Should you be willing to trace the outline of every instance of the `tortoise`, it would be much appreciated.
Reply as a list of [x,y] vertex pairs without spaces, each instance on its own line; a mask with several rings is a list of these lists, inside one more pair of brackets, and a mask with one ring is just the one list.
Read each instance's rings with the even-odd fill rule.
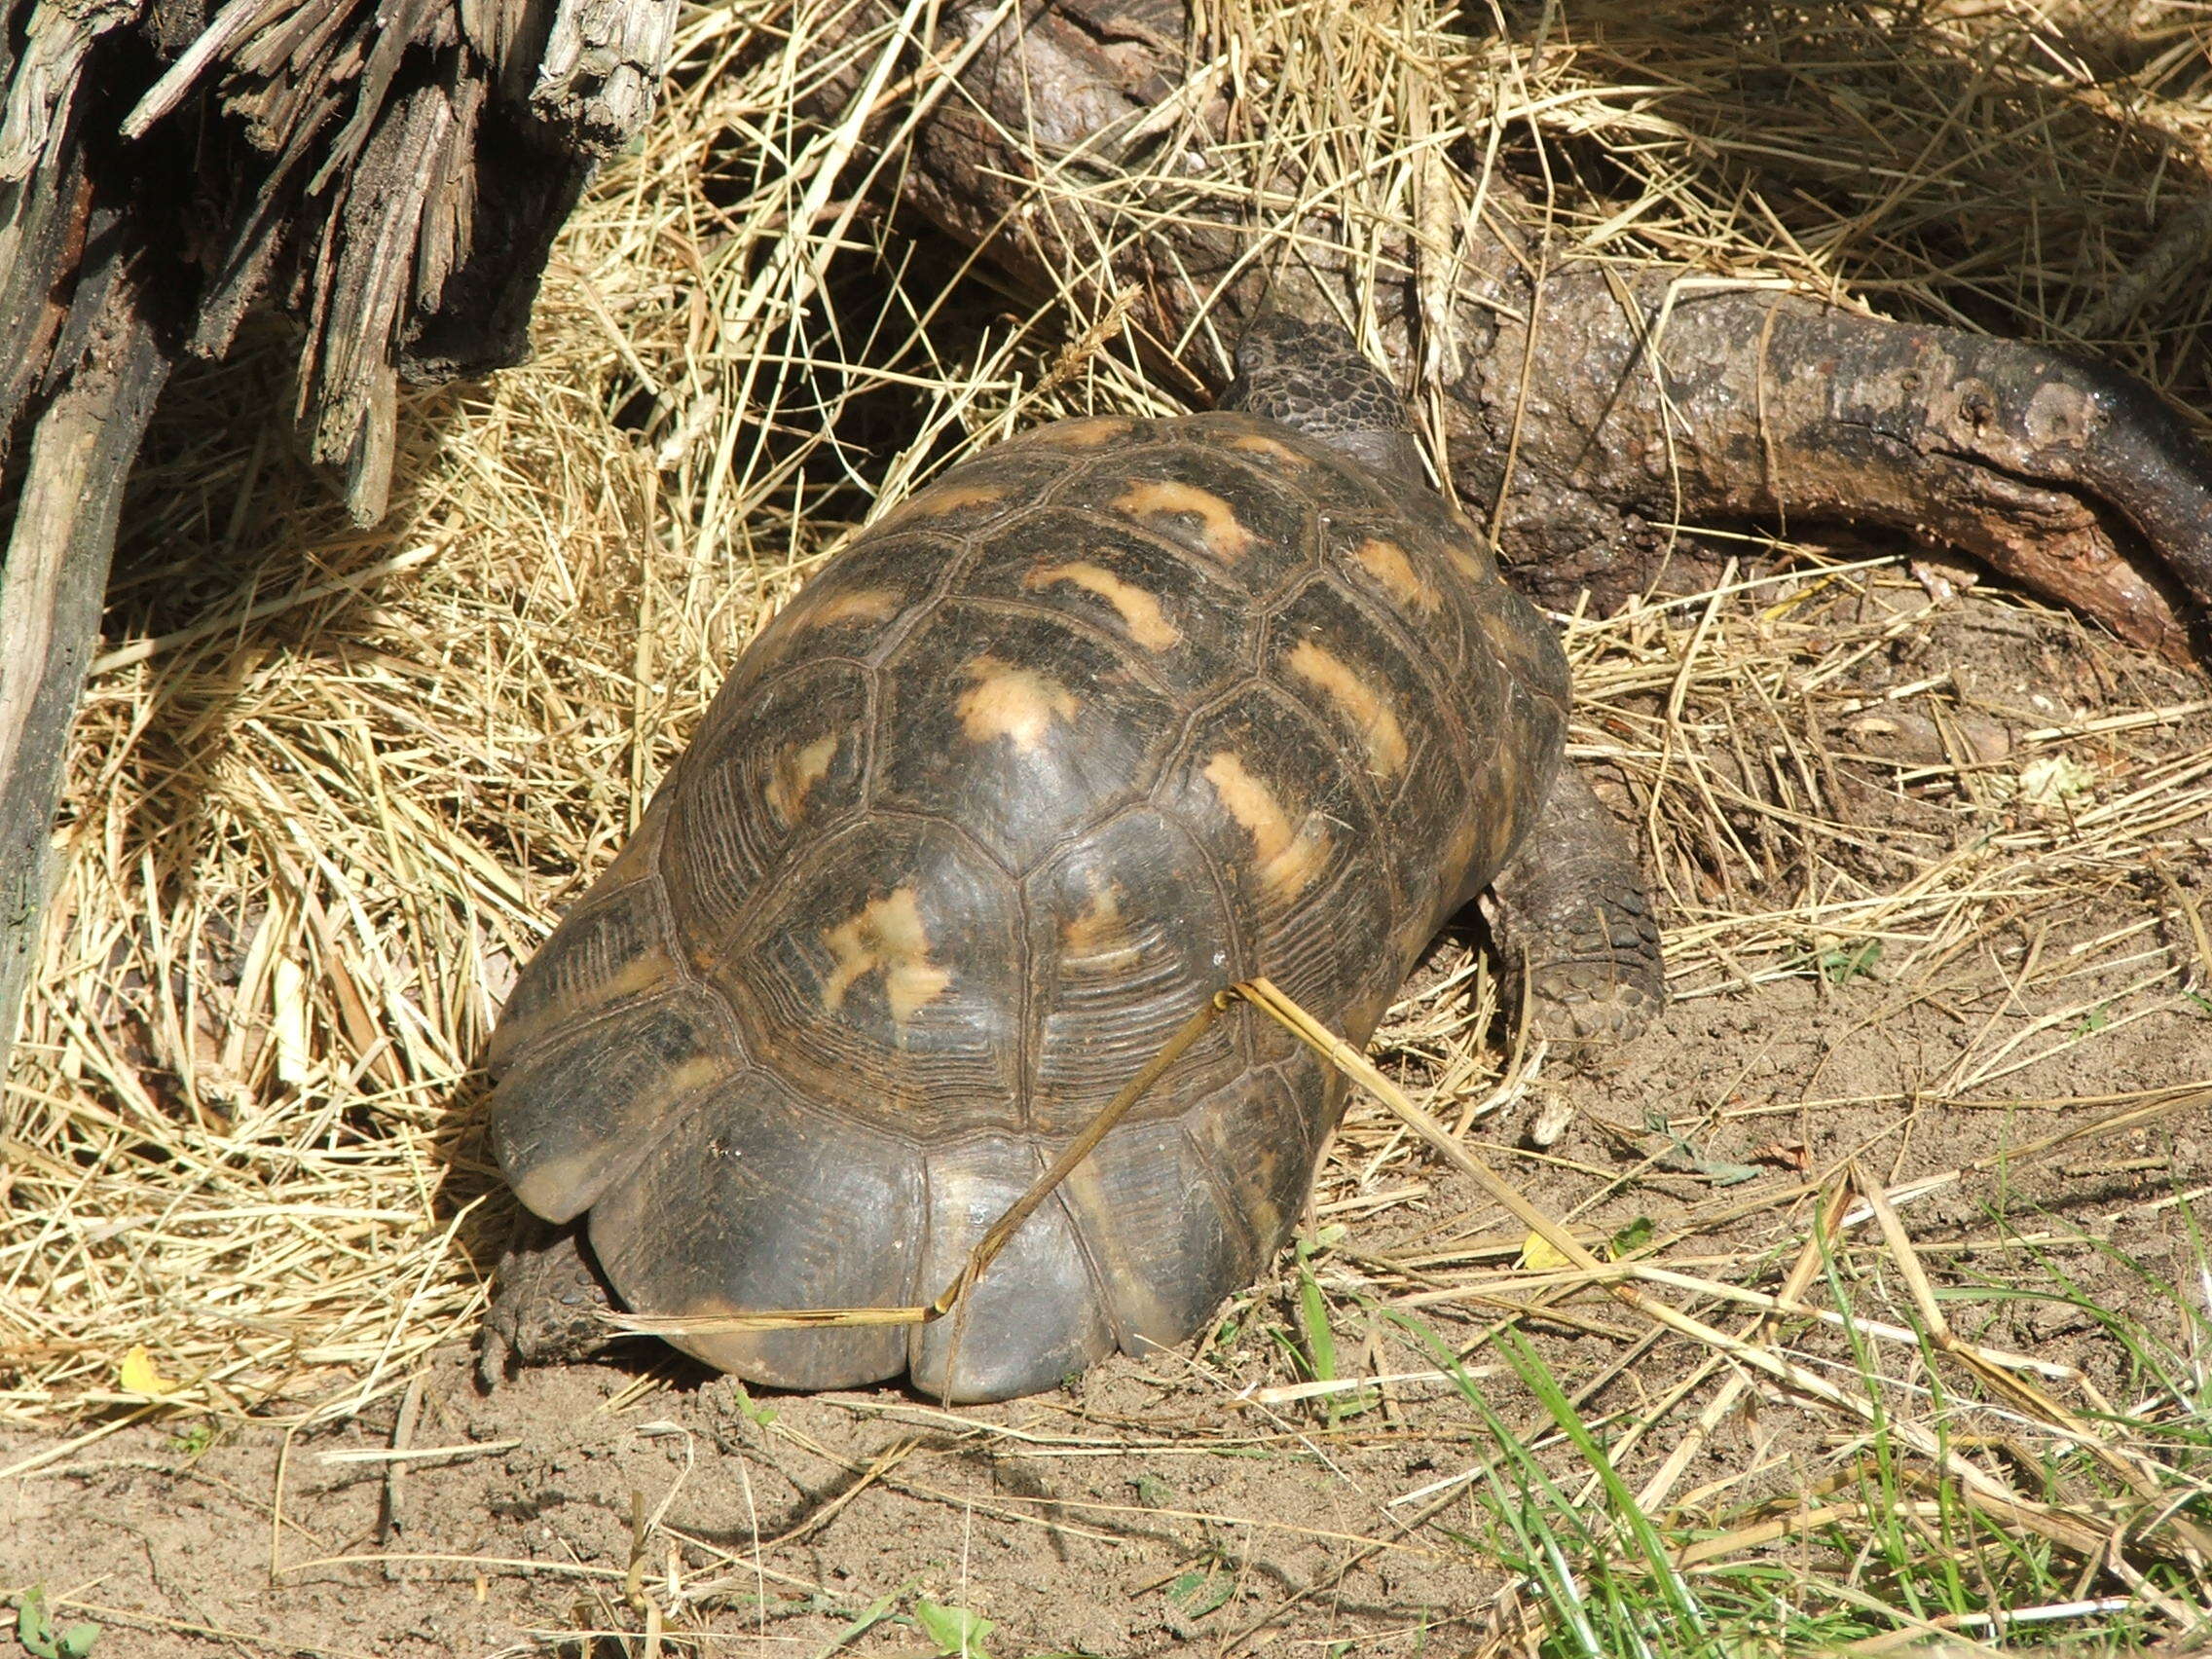
[[[501,1170],[527,1209],[568,1229],[509,1267],[487,1334],[488,1364],[553,1356],[605,1330],[583,1315],[607,1286],[630,1309],[662,1315],[916,1303],[958,1272],[977,1235],[1198,1009],[1229,983],[1263,974],[1352,1044],[1362,1046],[1439,926],[1483,890],[1540,1028],[1570,1044],[1633,1032],[1662,1001],[1660,949],[1631,843],[1563,754],[1570,688],[1564,653],[1541,614],[1502,583],[1488,544],[1426,482],[1405,404],[1346,334],[1264,313],[1237,344],[1236,377],[1216,411],[1164,419],[1079,418],[1038,427],[949,470],[859,535],[744,651],[628,844],[523,972],[490,1044],[491,1134]],[[689,1333],[671,1340],[707,1364],[766,1384],[816,1390],[896,1379],[956,1402],[1048,1389],[1110,1352],[1177,1344],[1265,1270],[1296,1222],[1346,1094],[1343,1080],[1271,1022],[1246,1014],[1214,1023],[1024,1225],[970,1292],[958,1323]]]

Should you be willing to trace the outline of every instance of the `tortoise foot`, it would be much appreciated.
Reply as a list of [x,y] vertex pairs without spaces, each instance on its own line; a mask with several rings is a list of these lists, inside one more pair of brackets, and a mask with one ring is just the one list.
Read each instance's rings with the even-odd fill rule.
[[1659,942],[1656,924],[1641,892],[1631,889],[1590,894],[1585,903],[1547,940],[1559,954],[1530,961],[1527,971],[1527,1008],[1535,1031],[1553,1045],[1579,1053],[1623,1045],[1642,1031],[1664,1007],[1664,989],[1658,974]]
[[560,1228],[527,1217],[496,1270],[494,1298],[477,1338],[477,1371],[480,1383],[489,1389],[512,1378],[521,1367],[571,1363],[582,1358],[608,1341],[609,1331],[599,1315],[617,1305],[585,1240],[582,1221]]
[[1493,886],[1493,917],[1507,974],[1523,996],[1532,1030],[1572,1062],[1587,1064],[1637,1036],[1664,1007],[1666,995],[1659,931],[1643,890],[1634,844],[1578,771],[1563,765],[1537,822]]

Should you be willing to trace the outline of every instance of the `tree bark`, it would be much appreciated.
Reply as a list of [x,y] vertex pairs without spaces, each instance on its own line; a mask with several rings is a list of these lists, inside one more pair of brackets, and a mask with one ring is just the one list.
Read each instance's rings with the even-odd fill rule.
[[51,830],[79,693],[95,645],[121,502],[131,462],[171,364],[128,286],[119,288],[88,351],[35,427],[0,576],[0,1076],[4,1076],[23,992],[38,960],[41,925],[53,873]]
[[178,355],[219,356],[252,307],[275,304],[304,322],[298,410],[317,458],[342,468],[348,506],[363,524],[382,516],[389,495],[397,386],[488,372],[524,354],[528,316],[553,238],[598,161],[638,134],[650,113],[672,45],[678,0],[226,0],[210,17],[200,0],[0,0],[0,459],[26,454],[0,589],[0,1072],[35,954],[49,875],[49,832],[83,670],[95,645],[122,492],[157,394]]

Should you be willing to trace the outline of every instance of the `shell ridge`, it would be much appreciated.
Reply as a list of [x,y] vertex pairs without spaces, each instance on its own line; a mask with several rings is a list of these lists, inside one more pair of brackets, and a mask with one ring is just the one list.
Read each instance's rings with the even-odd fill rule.
[[[1089,1300],[1106,1320],[1116,1346],[1129,1352],[1124,1339],[1125,1323],[1099,1259],[1099,1252],[1090,1237],[1082,1216],[1078,1214],[1064,1184],[1051,1197],[1062,1217],[1088,1278]],[[1033,1142],[1041,1175],[1049,1163],[1044,1144]]]
[[1254,1073],[1248,1072],[1195,1103],[1177,1124],[1177,1131],[1191,1150],[1194,1160],[1210,1188],[1212,1199],[1218,1211],[1242,1235],[1255,1272],[1264,1266],[1265,1244],[1240,1204],[1234,1201],[1232,1185],[1219,1165],[1216,1155],[1193,1129],[1195,1119],[1231,1088],[1249,1085]]
[[[1192,848],[1211,884],[1218,914],[1224,919],[1233,961],[1221,965],[1223,972],[1222,987],[1253,977],[1257,943],[1249,939],[1235,897],[1233,885],[1210,845],[1172,806],[1155,800],[1150,803],[1161,819]],[[1256,1058],[1248,1011],[1231,1010],[1232,1032],[1244,1067],[1249,1071]],[[1163,769],[1162,787],[1167,774]]]
[[[1377,833],[1387,833],[1392,814],[1362,754],[1357,753],[1342,721],[1336,720],[1307,702],[1272,673],[1264,682],[1265,695],[1299,723],[1335,758],[1340,776],[1355,792]],[[1394,917],[1402,916],[1409,906],[1409,895],[1404,891],[1397,861],[1387,857],[1373,857],[1368,862],[1380,867],[1388,890],[1389,907]]]
[[1391,643],[1421,680],[1428,706],[1451,727],[1462,750],[1468,747],[1460,703],[1466,689],[1430,645],[1357,586],[1332,556],[1325,559],[1324,580],[1330,592]]

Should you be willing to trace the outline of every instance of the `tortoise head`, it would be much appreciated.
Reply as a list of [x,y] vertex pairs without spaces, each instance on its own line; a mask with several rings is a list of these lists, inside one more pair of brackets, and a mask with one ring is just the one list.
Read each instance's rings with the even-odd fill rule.
[[1385,373],[1363,354],[1349,335],[1334,326],[1318,325],[1272,311],[1254,317],[1235,348],[1235,374],[1218,407],[1279,422],[1398,483],[1421,487],[1426,483],[1406,404]]

